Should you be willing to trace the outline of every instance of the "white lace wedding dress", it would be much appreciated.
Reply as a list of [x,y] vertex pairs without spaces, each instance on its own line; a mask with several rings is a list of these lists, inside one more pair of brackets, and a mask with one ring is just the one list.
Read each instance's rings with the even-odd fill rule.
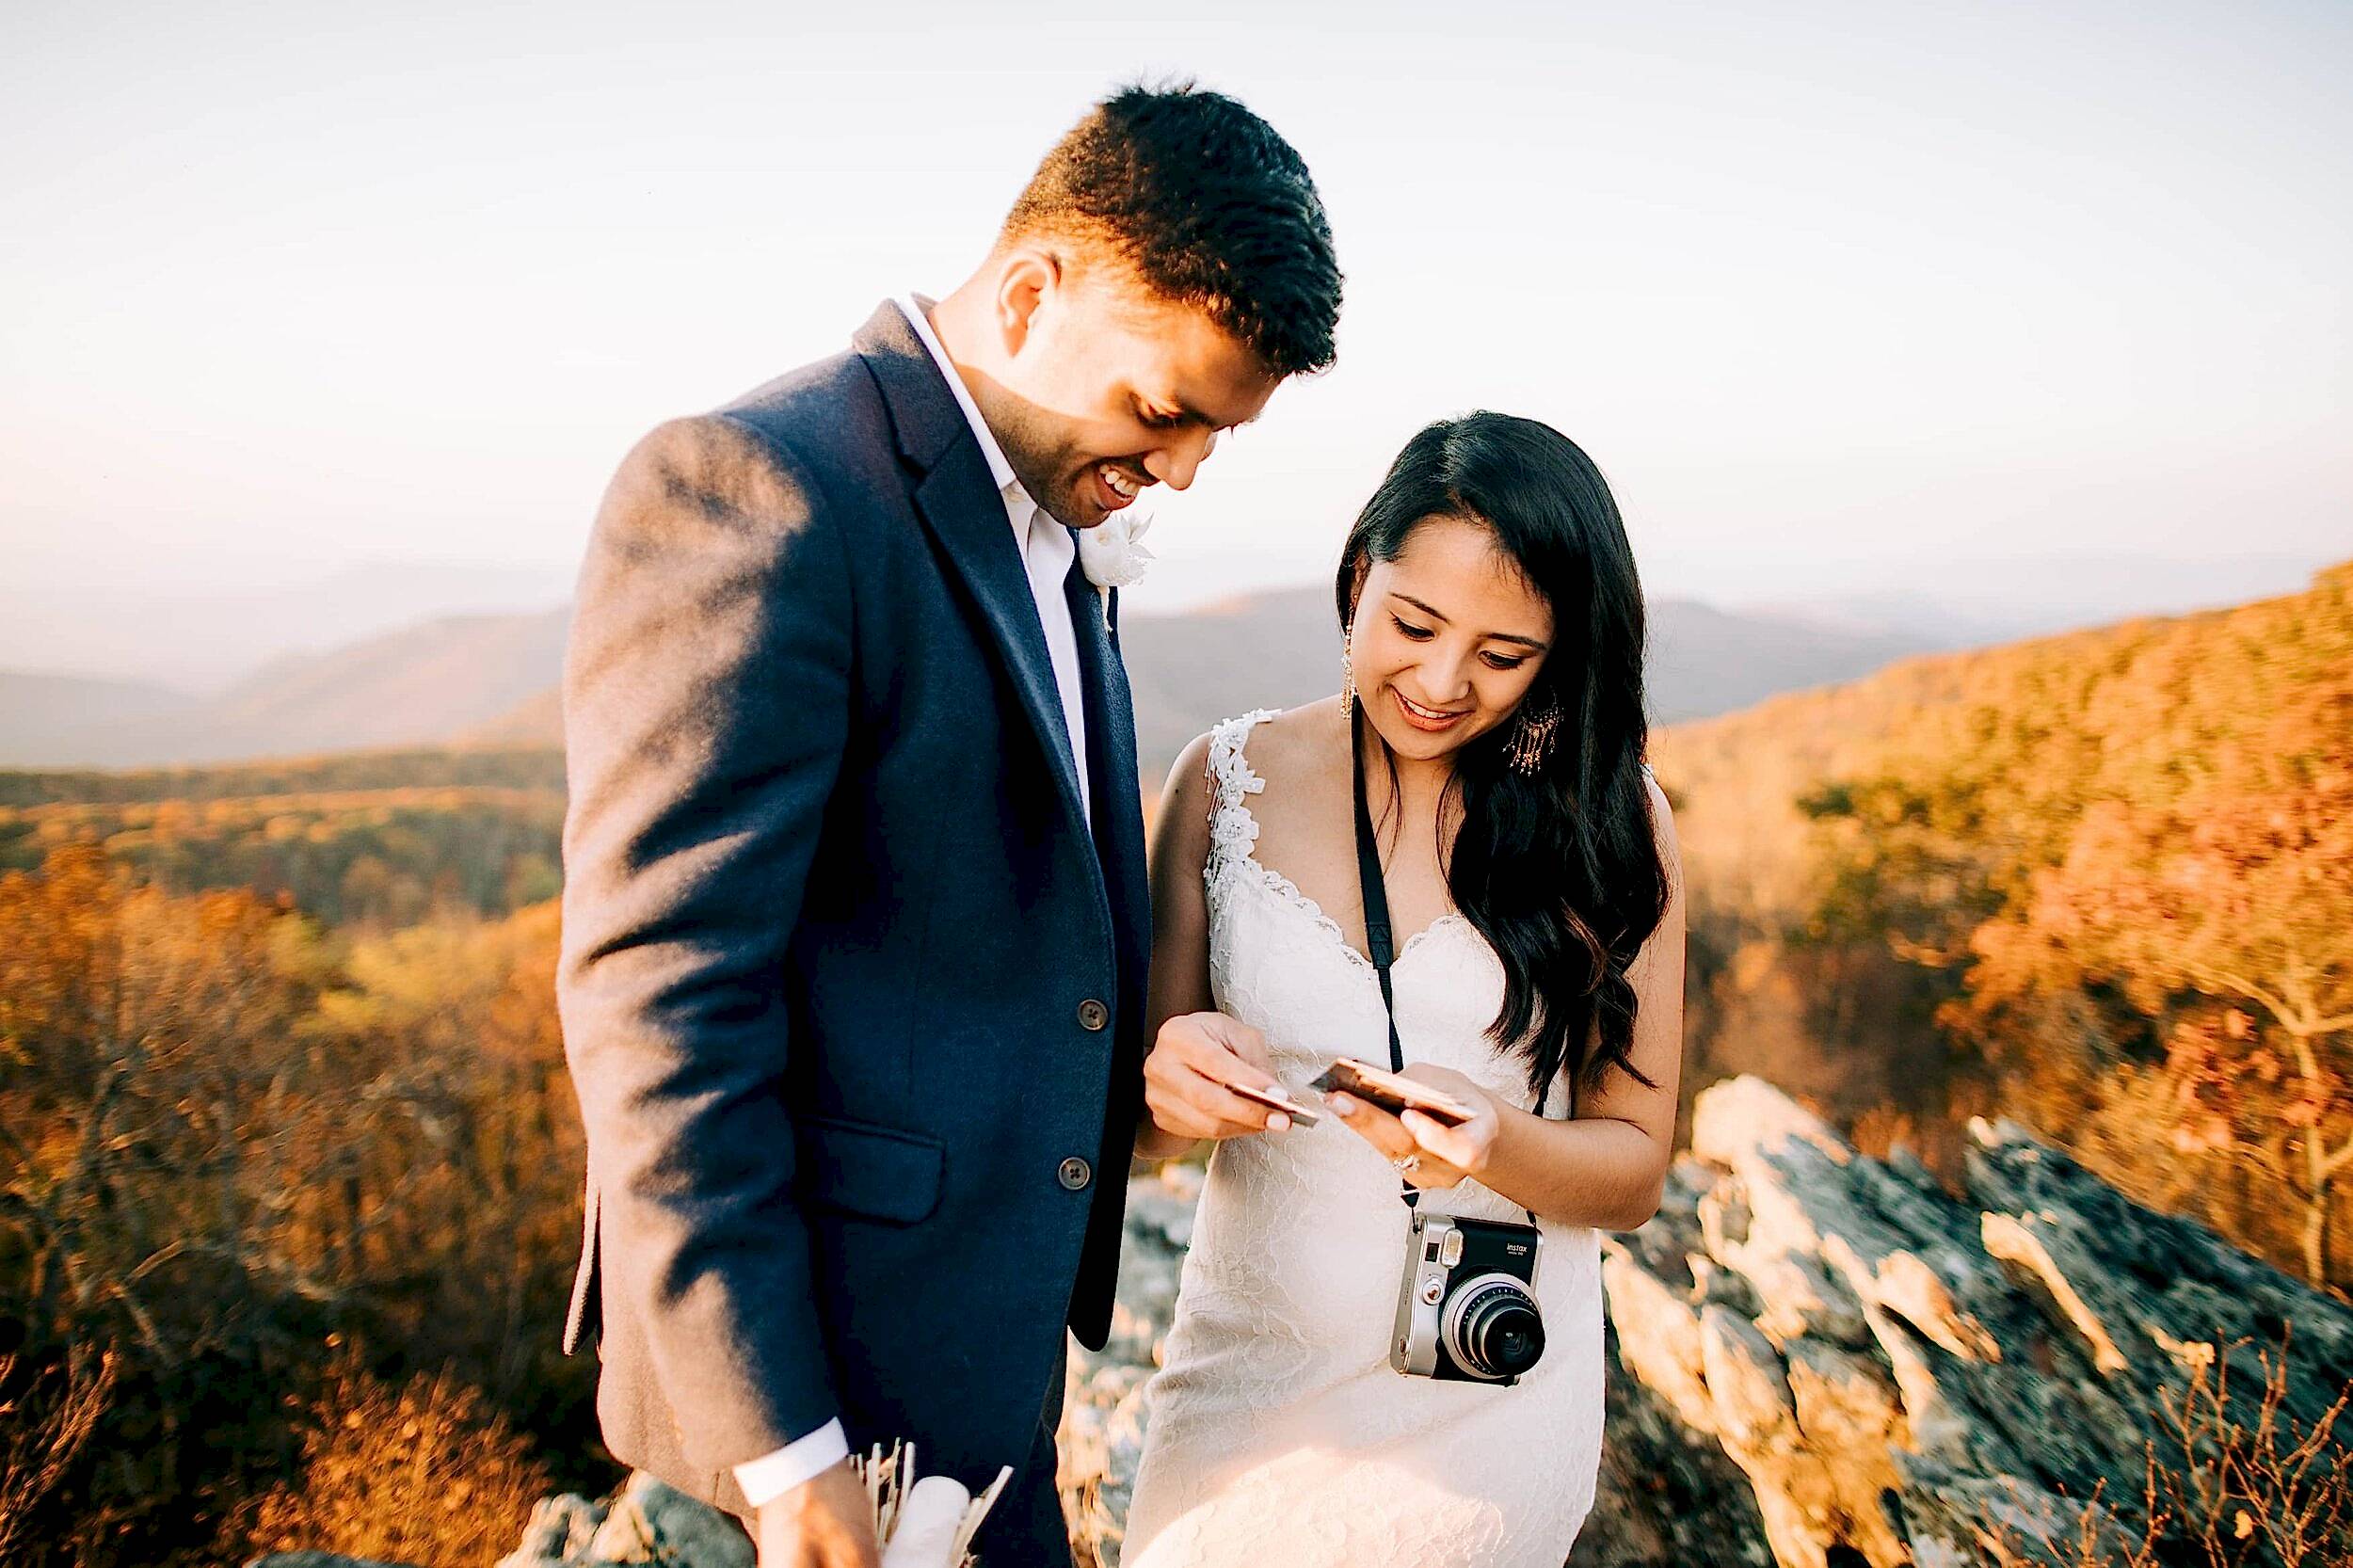
[[[1560,1568],[1593,1498],[1605,1417],[1598,1235],[1592,1227],[1543,1224],[1536,1287],[1547,1337],[1539,1364],[1513,1387],[1402,1376],[1386,1362],[1409,1219],[1394,1169],[1354,1131],[1328,1114],[1316,1126],[1220,1143],[1209,1164],[1162,1367],[1147,1386],[1148,1426],[1127,1526],[1122,1568]],[[1246,797],[1264,789],[1242,751],[1261,711],[1222,724],[1212,734],[1213,829],[1205,872],[1213,995],[1220,1010],[1263,1032],[1278,1076],[1297,1090],[1339,1054],[1386,1063],[1386,1029],[1374,968],[1312,901],[1254,856],[1257,827]],[[1532,1109],[1523,1058],[1497,1052],[1484,1033],[1502,999],[1503,972],[1491,948],[1465,918],[1450,913],[1407,941],[1391,971],[1405,1057],[1455,1068],[1511,1104]],[[1526,1224],[1524,1209],[1469,1181],[1421,1195],[1426,1210]],[[1554,1084],[1546,1113],[1565,1114],[1566,1077]]]

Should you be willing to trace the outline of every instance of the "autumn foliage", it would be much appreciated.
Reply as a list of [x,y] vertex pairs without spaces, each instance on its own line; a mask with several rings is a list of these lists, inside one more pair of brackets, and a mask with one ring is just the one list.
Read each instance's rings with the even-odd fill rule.
[[[420,751],[138,775],[0,775],[0,1560],[30,1567],[230,1561],[288,1543],[428,1562],[487,1562],[513,1540],[530,1497],[552,1484],[607,1485],[588,1408],[593,1364],[554,1349],[578,1234],[582,1148],[552,1004],[560,757]],[[2353,564],[2281,600],[1897,665],[1871,679],[1661,733],[1656,761],[1676,809],[1691,905],[1686,1090],[1754,1070],[1815,1103],[1874,1154],[1900,1140],[1934,1164],[1957,1158],[1967,1115],[2013,1115],[2144,1203],[2194,1216],[2258,1254],[2342,1291],[2353,1279]]]
[[[1802,695],[1665,737],[1661,776],[1688,797],[1682,825],[1693,873],[1702,1054],[1742,1049],[1724,1032],[1758,1027],[1799,1044],[1833,1109],[1900,1132],[1934,1154],[1966,1114],[1997,1111],[2035,1126],[2137,1199],[2195,1216],[2286,1268],[2341,1290],[2353,1284],[2346,1166],[2353,1158],[2353,564],[2321,574],[2310,592],[2206,615],[2139,622],[1966,656],[1914,662],[1838,692]],[[1863,1059],[1862,1094],[1840,1095],[1841,1063]],[[1757,797],[1761,776],[1781,798]]]
[[520,1522],[551,1489],[550,1469],[534,1456],[532,1443],[488,1405],[478,1391],[446,1370],[394,1387],[345,1358],[335,1363],[308,1416],[298,1473],[235,1512],[227,1534],[240,1557],[272,1551],[325,1550],[374,1561],[413,1564],[417,1568],[480,1568],[510,1551]]
[[296,1474],[312,1406],[327,1393],[328,1345],[347,1343],[370,1374],[397,1381],[447,1371],[502,1416],[577,1455],[584,1450],[585,1371],[556,1355],[548,1325],[577,1240],[581,1147],[552,1016],[555,909],[543,904],[494,921],[456,906],[398,933],[337,935],[301,912],[239,889],[184,894],[139,883],[99,846],[56,848],[38,872],[0,875],[0,1319],[16,1355],[0,1393],[28,1428],[49,1428],[88,1382],[68,1375],[95,1351],[105,1355],[109,1380],[87,1434],[35,1496],[13,1498],[25,1563],[197,1561],[248,1499]]
[[0,869],[36,870],[56,848],[93,845],[145,882],[178,892],[244,888],[268,901],[289,903],[329,925],[408,926],[451,905],[497,915],[554,897],[560,888],[559,842],[564,802],[560,756],[543,751],[318,759],[275,765],[124,774],[0,774]]

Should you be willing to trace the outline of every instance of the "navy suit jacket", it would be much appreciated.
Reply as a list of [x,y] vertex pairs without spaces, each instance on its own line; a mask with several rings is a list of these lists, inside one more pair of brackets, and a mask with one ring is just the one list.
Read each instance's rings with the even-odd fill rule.
[[1057,1404],[1064,1324],[1092,1349],[1108,1335],[1141,1065],[1149,914],[1129,692],[1102,601],[1075,568],[1068,582],[1090,736],[1091,831],[1036,606],[985,459],[938,369],[896,307],[886,302],[843,353],[787,376],[712,413],[659,426],[625,460],[601,504],[581,578],[563,683],[568,787],[558,1008],[588,1144],[587,1224],[564,1343],[597,1336],[600,1427],[615,1455],[718,1506],[745,1511],[729,1468],[841,1417],[854,1451],[904,1435],[921,1445],[921,1468],[982,1485],[1008,1463],[1032,1486],[1042,1405]]

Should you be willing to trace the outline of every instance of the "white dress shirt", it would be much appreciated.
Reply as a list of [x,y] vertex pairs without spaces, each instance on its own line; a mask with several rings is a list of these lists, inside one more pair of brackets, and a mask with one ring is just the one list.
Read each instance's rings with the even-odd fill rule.
[[1075,632],[1063,586],[1078,552],[1074,533],[1035,504],[1021,485],[928,320],[926,304],[918,296],[906,295],[897,301],[945,378],[981,448],[1002,500],[1017,550],[1023,558],[1051,662],[1077,772],[1081,804],[1091,823],[1087,740]]
[[[1081,805],[1091,822],[1087,742],[1075,631],[1063,587],[1078,549],[1072,532],[1037,505],[1019,482],[929,322],[924,302],[910,293],[896,301],[939,369],[978,442],[1000,495],[1043,628],[1077,772]],[[747,1502],[757,1509],[848,1457],[846,1435],[838,1418],[774,1451],[732,1467]],[[920,1434],[899,1434],[920,1441]]]

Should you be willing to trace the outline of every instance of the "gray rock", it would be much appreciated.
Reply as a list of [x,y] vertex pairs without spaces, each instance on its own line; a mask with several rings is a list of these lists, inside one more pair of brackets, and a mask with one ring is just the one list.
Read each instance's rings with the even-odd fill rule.
[[605,1568],[609,1565],[658,1564],[658,1568],[753,1568],[755,1552],[742,1530],[731,1519],[645,1473],[636,1472],[610,1497],[594,1501],[571,1494],[546,1499],[535,1506],[517,1550],[500,1560],[495,1568]]
[[[1602,1237],[1608,1411],[1600,1488],[1569,1568],[1826,1568],[1836,1563],[1941,1568],[2049,1561],[2089,1536],[2116,1562],[2141,1540],[2144,1459],[2193,1380],[2227,1359],[2230,1409],[2251,1421],[2264,1400],[2264,1373],[2251,1349],[2223,1359],[2217,1348],[2250,1336],[2270,1347],[2294,1326],[2278,1422],[2308,1431],[2353,1382],[2353,1310],[2250,1257],[2197,1224],[2141,1208],[2010,1122],[1973,1124],[1963,1196],[1949,1195],[1907,1150],[1884,1163],[1865,1158],[1771,1085],[1744,1077],[1711,1086],[1698,1096],[1693,1150],[1671,1168],[1659,1213],[1638,1231]],[[1150,1412],[1144,1392],[1172,1319],[1202,1179],[1197,1168],[1169,1167],[1131,1181],[1114,1332],[1099,1354],[1072,1347],[1058,1473],[1080,1560],[1112,1568]],[[750,1568],[750,1550],[731,1523],[640,1476],[606,1503],[553,1497],[536,1509],[507,1568],[664,1562],[694,1568]],[[345,1560],[298,1553],[271,1560],[274,1568],[344,1568]]]
[[1173,1318],[1185,1248],[1189,1247],[1203,1176],[1198,1167],[1169,1165],[1130,1180],[1113,1331],[1102,1352],[1089,1352],[1073,1341],[1061,1432],[1058,1477],[1082,1563],[1091,1559],[1108,1568],[1116,1568],[1124,1521],[1148,1418],[1143,1385],[1160,1364],[1161,1345]]
[[611,1503],[588,1545],[586,1564],[656,1564],[667,1568],[753,1568],[755,1551],[742,1528],[727,1515],[674,1489],[649,1474],[634,1472]]
[[[2089,1533],[2119,1547],[2143,1539],[2142,1481],[2151,1444],[2166,1458],[2167,1414],[2219,1344],[2249,1336],[2276,1347],[2282,1325],[2294,1325],[2281,1417],[2308,1431],[2353,1381],[2353,1310],[2235,1249],[2198,1224],[2141,1208],[2010,1121],[1973,1124],[1965,1201],[1947,1195],[1915,1160],[1869,1160],[1769,1083],[1744,1077],[1710,1086],[1697,1099],[1692,1157],[1679,1162],[1660,1213],[1639,1232],[1604,1239],[1615,1373],[1641,1388],[1631,1405],[1665,1413],[1684,1430],[1612,1412],[1608,1442],[1619,1474],[1641,1473],[1649,1460],[1686,1465],[1693,1441],[1712,1442],[1735,1463],[1755,1503],[1758,1540],[1737,1538],[1737,1519],[1713,1518],[1704,1534],[1659,1526],[1666,1550],[1580,1538],[1574,1563],[1761,1560],[1811,1567],[1833,1561],[1922,1565],[2036,1560]],[[2262,1402],[2262,1370],[2245,1351],[2228,1368],[2231,1408],[2251,1425]]]
[[573,1493],[547,1498],[536,1504],[517,1550],[498,1562],[494,1568],[547,1568],[584,1560],[590,1544],[606,1513],[608,1504],[593,1502]]

